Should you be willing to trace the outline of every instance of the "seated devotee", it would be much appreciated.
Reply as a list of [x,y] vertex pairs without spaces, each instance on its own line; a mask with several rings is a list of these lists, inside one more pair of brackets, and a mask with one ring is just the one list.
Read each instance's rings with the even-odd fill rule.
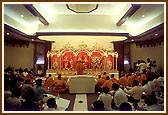
[[99,100],[103,102],[104,103],[104,107],[106,111],[108,111],[112,110],[111,105],[112,101],[112,97],[109,93],[109,88],[107,87],[103,87],[103,91],[99,96],[97,100]]
[[42,100],[43,99],[43,95],[49,92],[48,90],[42,87],[42,79],[39,79],[34,82],[36,82],[36,86],[34,88],[34,93],[35,91],[34,97],[34,101],[38,102]]
[[24,84],[23,85],[21,89],[21,95],[24,100],[25,92],[29,89],[33,89],[32,85],[31,84],[31,80],[30,79],[26,79]]
[[37,67],[37,76],[42,77],[43,73],[42,67],[39,65]]
[[78,75],[83,75],[84,67],[84,65],[81,60],[78,60],[78,62],[76,66],[77,74]]
[[143,80],[147,80],[146,74],[145,73],[141,73],[139,80],[139,82],[141,85]]
[[5,110],[8,111],[19,111],[22,104],[19,98],[21,93],[20,90],[21,89],[15,88],[12,92],[12,93],[11,97],[7,98],[5,104]]
[[52,94],[57,95],[59,93],[60,93],[64,92],[68,90],[68,87],[66,82],[61,76],[61,74],[58,74],[58,79],[56,79],[54,84],[50,87],[50,90],[54,93]]
[[102,92],[102,88],[101,87],[105,82],[106,80],[105,79],[100,76],[102,75],[98,75],[98,79],[96,79],[97,81],[97,83],[95,87],[96,88],[96,92]]
[[6,103],[6,98],[7,100],[10,96],[11,98],[12,93],[10,89],[9,82],[8,80],[5,80],[4,85],[4,103]]
[[135,78],[133,75],[129,75],[127,79],[127,85],[128,87],[132,87],[133,86],[133,82]]
[[164,107],[159,106],[158,103],[158,99],[156,97],[155,92],[151,92],[153,93],[148,97],[145,99],[145,103],[147,104],[147,110],[150,111],[163,111],[164,109]]
[[128,82],[127,83],[128,74],[126,74],[120,78],[119,81],[120,86],[122,89],[127,86]]
[[128,97],[128,101],[131,102],[135,103],[140,101],[142,94],[142,89],[139,85],[139,82],[136,80],[134,80],[133,84],[135,85],[129,90],[128,91],[125,87],[124,90],[129,96],[126,97]]
[[129,103],[125,102],[126,103],[121,103],[119,107],[119,110],[122,111],[132,111],[132,107]]
[[35,93],[33,89],[28,89],[27,91],[26,89],[25,96],[25,101],[23,101],[20,109],[22,111],[39,111],[40,110],[39,105],[35,103],[33,98],[34,98]]
[[110,88],[109,89],[109,91],[112,91],[112,86],[113,82],[111,81],[109,76],[107,76],[106,79],[105,83],[101,86],[101,88],[106,87]]
[[120,88],[119,89],[119,85],[115,83],[113,83],[112,87],[114,91],[112,95],[113,95],[112,107],[113,109],[117,109],[118,110],[121,103],[128,102],[128,100],[124,91]]
[[110,76],[110,80],[114,83],[120,84],[119,83],[119,82],[114,76],[114,74],[111,74]]
[[57,110],[57,106],[55,98],[49,98],[47,101],[47,108],[44,109],[44,111],[53,111]]
[[44,88],[49,89],[51,88],[49,87],[51,87],[55,84],[56,80],[57,79],[59,79],[55,76],[50,76],[52,77],[47,77],[43,85]]
[[102,77],[104,79],[106,79],[107,75],[107,73],[105,72],[103,72]]
[[148,82],[147,80],[143,80],[142,82],[142,86],[141,86],[143,94],[142,92],[142,99],[145,99],[147,97],[148,87],[149,89]]
[[155,76],[152,82],[153,86],[153,91],[158,92],[162,91],[161,90],[160,85],[160,83],[158,79],[159,75],[155,75]]
[[34,80],[35,82],[35,78],[32,74],[31,71],[28,71],[28,73],[24,78],[24,80],[30,79],[30,84],[33,84]]
[[23,73],[23,77],[26,77],[28,74],[28,68],[26,68],[24,69],[22,75]]
[[94,101],[92,109],[94,111],[104,111],[105,110],[104,105],[105,104],[101,101],[99,100],[95,100],[97,101]]

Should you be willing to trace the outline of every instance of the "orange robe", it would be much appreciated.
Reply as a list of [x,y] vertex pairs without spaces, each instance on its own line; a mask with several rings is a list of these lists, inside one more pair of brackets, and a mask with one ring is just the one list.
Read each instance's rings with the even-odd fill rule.
[[111,78],[111,80],[114,84],[115,83],[119,85],[119,81],[115,78]]
[[104,84],[102,85],[102,89],[104,87],[108,87],[110,92],[111,91],[113,90],[112,87],[113,82],[110,80],[106,80]]
[[83,63],[79,62],[78,63],[76,68],[77,70],[77,75],[83,75],[84,66]]
[[121,77],[119,80],[119,84],[120,84],[122,88],[126,87],[128,83],[127,84],[127,80],[125,76]]

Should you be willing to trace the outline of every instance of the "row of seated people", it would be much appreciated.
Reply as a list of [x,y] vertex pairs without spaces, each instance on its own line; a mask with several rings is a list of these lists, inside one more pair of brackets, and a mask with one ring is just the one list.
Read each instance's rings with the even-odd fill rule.
[[[33,97],[33,101],[36,101],[37,102],[43,98],[43,93],[50,93],[54,95],[58,95],[57,94],[68,90],[68,87],[65,80],[63,78],[62,80],[61,74],[58,74],[58,78],[56,77],[48,77],[42,87],[42,80],[37,80],[36,83],[37,84],[33,87],[38,87],[40,90],[43,89],[46,91],[44,92],[40,95],[35,93],[35,95]],[[111,86],[115,83],[119,85],[122,89],[124,89],[125,92],[129,94],[127,90],[124,88],[128,88],[126,84],[125,87],[123,87],[124,86],[121,81],[119,79],[119,81],[115,79],[113,75],[111,75],[111,79],[106,75],[106,74],[105,72],[102,76],[103,79],[106,78],[105,82],[101,85],[99,89],[103,89],[103,87],[108,87],[109,85],[109,90],[112,91],[114,90]],[[26,78],[28,79],[25,80],[25,84],[21,84],[21,82],[15,85],[17,86],[15,87],[20,88],[21,86],[22,90],[26,84],[31,85],[32,85],[31,82],[27,82],[31,79]],[[151,85],[151,87],[154,80],[156,84],[157,82],[158,81],[154,79],[153,81],[151,80],[147,81],[149,82],[153,82],[149,85]],[[150,88],[150,92],[152,92],[151,89],[153,90],[155,88]],[[38,81],[41,82],[40,85],[36,85],[38,84]],[[139,85],[139,81],[135,79],[134,80],[138,81],[138,87]],[[112,81],[114,81],[109,83],[110,80]],[[99,83],[99,80],[97,84],[96,87]],[[148,92],[149,94],[147,95],[152,95]],[[6,104],[9,105],[13,105],[11,104]],[[128,77],[123,76],[126,78]],[[144,82],[140,83],[143,84],[143,83]],[[144,81],[143,79],[142,81]],[[6,81],[5,83],[7,83]],[[134,86],[133,84],[132,86]],[[18,92],[17,94],[19,94]],[[22,93],[21,95],[23,95]],[[149,90],[149,87],[148,88]],[[131,93],[131,90],[130,91]]]
[[[139,87],[139,82],[136,80],[134,80],[133,84],[135,85],[129,90],[125,88],[124,89],[124,90],[120,88],[118,84],[117,83],[113,83],[112,86],[112,92],[111,90],[110,92],[108,87],[103,87],[102,94],[101,92],[99,96],[97,99],[93,104],[92,106],[91,104],[91,109],[94,110],[101,111],[99,110],[112,111],[120,110],[129,111],[135,110],[138,111],[163,111],[163,107],[159,106],[158,104],[158,100],[154,91],[149,95],[143,94],[143,89],[140,85]],[[138,103],[139,103],[141,99],[144,99],[143,105],[139,105]],[[98,102],[97,101],[103,101],[98,103],[101,105],[97,105]],[[123,106],[125,105],[126,107],[124,108]],[[145,109],[144,107],[145,104]]]
[[[108,87],[111,92],[112,88],[113,87],[111,87],[113,83],[117,83],[123,90],[126,87],[133,87],[133,81],[136,80],[138,81],[140,86],[142,86],[143,85],[145,81],[153,81],[153,85],[152,83],[154,89],[152,90],[157,91],[161,91],[160,86],[160,82],[158,81],[157,80],[160,75],[151,76],[147,76],[147,75],[142,73],[140,74],[136,74],[134,73],[130,74],[128,73],[122,74],[120,78],[118,79],[117,80],[114,76],[114,74],[110,74],[112,75],[108,76],[105,71],[103,74],[98,76],[97,81],[96,87],[96,91],[101,92],[101,89],[104,87]],[[162,78],[162,82],[163,81],[163,77],[159,77]]]
[[16,84],[17,85],[13,88],[10,88],[8,83],[7,82],[3,85],[5,85],[4,98],[4,110],[7,111],[37,111],[41,109],[41,107],[40,106],[43,98],[43,94],[50,93],[49,90],[46,89],[42,87],[42,81],[43,80],[39,79],[35,81],[35,85],[33,87],[30,83],[30,79],[25,80],[25,83],[20,83],[20,85]]
[[44,81],[44,85],[41,78],[36,80],[34,78],[28,77],[32,75],[30,74],[29,74],[25,77],[24,78],[16,76],[15,74],[5,74],[4,77],[5,77],[4,84],[4,110],[10,111],[11,110],[32,110],[32,111],[36,110],[40,110],[39,105],[39,104],[41,105],[42,100],[44,96],[44,94],[49,93],[53,95],[58,95],[58,94],[67,90],[68,90],[68,88],[64,79],[62,79],[61,74],[58,74],[58,77],[49,77]]
[[[97,85],[97,90],[101,92],[101,93],[98,99],[103,101],[105,106],[105,110],[111,110],[109,109],[116,108],[114,109],[119,109],[120,104],[123,103],[127,102],[131,102],[136,106],[137,106],[137,103],[140,102],[141,99],[144,99],[146,104],[148,105],[155,104],[159,101],[156,98],[155,92],[163,92],[163,88],[161,88],[163,85],[163,77],[157,77],[154,79],[151,78],[153,77],[146,77],[145,74],[140,75],[142,76],[137,76],[134,74],[133,74],[130,76],[127,75],[129,74],[125,74],[125,76],[123,76],[118,80],[114,78],[114,75],[111,75],[111,78],[104,73],[101,77],[99,74],[99,77]],[[113,92],[113,100],[111,98],[111,95],[109,95],[109,92]],[[109,91],[107,91],[103,88],[108,88]],[[113,102],[113,104],[112,108],[110,104]],[[138,107],[134,107],[137,108],[139,108]],[[105,78],[106,75],[106,80]],[[163,109],[158,109],[161,110]]]

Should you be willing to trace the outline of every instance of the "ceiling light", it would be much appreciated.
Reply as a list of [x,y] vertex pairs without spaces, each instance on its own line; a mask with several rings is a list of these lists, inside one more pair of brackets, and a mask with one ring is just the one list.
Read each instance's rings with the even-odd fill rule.
[[21,15],[19,16],[23,18],[24,16],[25,15]]
[[155,36],[159,35],[157,34],[156,32]]
[[142,15],[142,18],[146,17],[144,16],[146,15]]
[[8,35],[11,34],[7,32],[6,34]]
[[130,40],[133,41],[134,41],[134,39]]

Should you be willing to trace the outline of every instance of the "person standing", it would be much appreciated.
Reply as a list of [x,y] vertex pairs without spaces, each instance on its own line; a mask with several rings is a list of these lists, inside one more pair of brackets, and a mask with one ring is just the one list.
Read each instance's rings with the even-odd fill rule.
[[77,75],[83,75],[84,66],[81,60],[79,60],[77,64],[77,68],[76,66],[77,71]]

